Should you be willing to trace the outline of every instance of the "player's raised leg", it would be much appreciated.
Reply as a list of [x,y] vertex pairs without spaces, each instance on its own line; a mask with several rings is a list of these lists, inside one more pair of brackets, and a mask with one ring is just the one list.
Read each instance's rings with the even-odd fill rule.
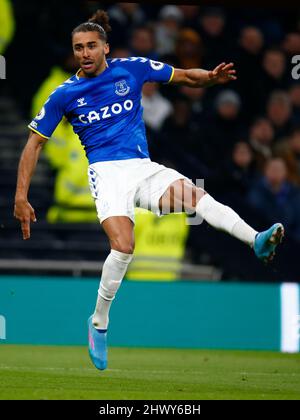
[[134,247],[134,240],[133,223],[127,216],[116,216],[110,217],[103,221],[102,225],[110,243],[111,251],[104,263],[102,273],[100,284],[98,291],[98,296],[94,313],[88,320],[89,340],[89,352],[91,359],[96,367],[101,370],[107,368],[107,344],[106,342],[109,319],[109,313],[112,302],[121,284],[123,278],[127,270],[128,265],[132,258]]
[[245,222],[234,210],[227,206],[220,203],[202,189],[197,187],[192,183],[182,179],[171,184],[160,200],[159,204],[161,210],[168,207],[173,211],[177,211],[181,209],[190,213],[195,212],[205,220],[212,226],[228,233],[252,247],[257,257],[265,262],[272,260],[275,254],[276,246],[281,242],[284,235],[284,229],[282,223],[276,223],[267,230],[259,233]]

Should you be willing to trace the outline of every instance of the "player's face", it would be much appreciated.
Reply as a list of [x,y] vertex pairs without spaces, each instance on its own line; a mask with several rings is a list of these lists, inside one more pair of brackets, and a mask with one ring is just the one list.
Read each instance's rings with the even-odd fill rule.
[[106,67],[106,63],[105,56],[109,51],[109,47],[107,43],[103,40],[99,38],[99,33],[95,31],[91,32],[79,32],[74,34],[72,42],[74,55],[83,72],[86,77],[92,77],[97,75],[101,73]]

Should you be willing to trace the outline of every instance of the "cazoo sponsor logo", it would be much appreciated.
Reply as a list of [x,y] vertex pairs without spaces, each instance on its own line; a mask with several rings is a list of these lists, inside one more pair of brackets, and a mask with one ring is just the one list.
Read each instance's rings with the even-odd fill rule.
[[84,124],[92,123],[94,121],[98,121],[112,117],[113,113],[115,115],[120,114],[123,110],[128,111],[130,111],[133,107],[133,101],[131,100],[126,100],[123,104],[119,103],[115,103],[110,106],[106,106],[101,108],[99,113],[95,110],[90,111],[87,115],[83,114],[79,115],[79,120]]

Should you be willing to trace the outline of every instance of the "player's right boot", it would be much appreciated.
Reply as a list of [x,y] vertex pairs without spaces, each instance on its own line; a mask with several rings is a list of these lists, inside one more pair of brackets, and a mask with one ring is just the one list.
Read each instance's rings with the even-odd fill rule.
[[89,354],[92,361],[94,365],[97,369],[102,370],[106,369],[107,365],[107,330],[99,330],[95,328],[92,322],[92,316],[90,316],[88,320],[88,340]]
[[268,262],[272,260],[275,254],[275,250],[278,244],[282,241],[284,234],[284,226],[280,223],[276,223],[267,230],[259,233],[256,235],[253,247],[255,253],[258,258],[265,262]]

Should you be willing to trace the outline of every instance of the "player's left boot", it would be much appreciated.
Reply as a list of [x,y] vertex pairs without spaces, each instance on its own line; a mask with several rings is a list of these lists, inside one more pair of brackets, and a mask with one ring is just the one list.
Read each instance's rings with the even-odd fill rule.
[[106,369],[107,365],[107,333],[105,329],[105,331],[96,329],[92,322],[92,316],[90,316],[88,320],[88,340],[89,354],[92,361],[94,365],[97,369],[102,370]]
[[275,254],[275,250],[278,244],[282,241],[284,234],[284,226],[280,223],[276,223],[267,230],[259,233],[256,235],[253,247],[255,253],[258,258],[265,262],[269,262],[273,259]]

